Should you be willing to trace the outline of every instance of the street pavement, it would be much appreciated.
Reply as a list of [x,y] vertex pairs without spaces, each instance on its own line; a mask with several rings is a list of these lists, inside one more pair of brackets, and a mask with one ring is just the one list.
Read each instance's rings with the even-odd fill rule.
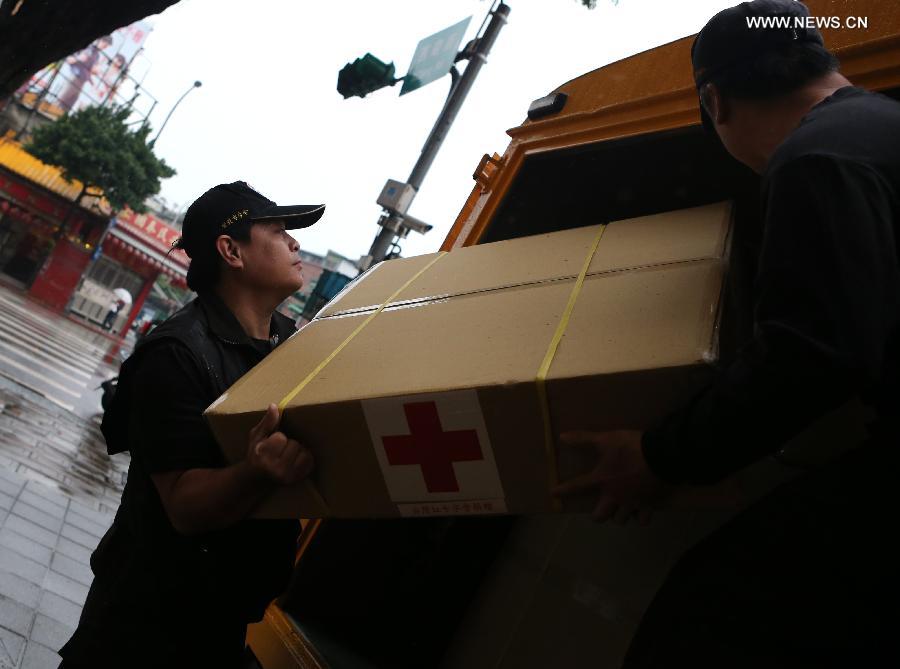
[[90,329],[44,308],[30,300],[22,293],[0,285],[0,374],[22,386],[39,394],[58,406],[86,418],[98,414],[100,410],[98,386],[104,380],[116,374],[122,355],[131,348],[132,334],[122,343],[95,329]]
[[123,343],[41,307],[19,291],[0,285],[0,669],[56,669],[60,660],[55,651],[69,638],[76,624],[92,578],[88,557],[111,522],[119,500],[128,464],[128,455],[107,456],[99,429],[100,403],[99,382],[116,374],[123,351],[130,350],[129,338]]

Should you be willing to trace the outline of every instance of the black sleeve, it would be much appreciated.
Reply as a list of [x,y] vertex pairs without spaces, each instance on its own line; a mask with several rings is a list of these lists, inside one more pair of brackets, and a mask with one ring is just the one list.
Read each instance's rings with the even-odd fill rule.
[[216,399],[212,390],[205,381],[205,372],[186,346],[175,341],[158,343],[144,353],[134,376],[129,434],[132,456],[138,457],[148,472],[154,473],[195,468],[221,467],[226,463],[202,414],[210,403]]
[[680,410],[644,435],[643,450],[651,471],[670,482],[712,483],[775,451],[807,425],[879,380],[890,331],[896,327],[900,287],[892,205],[895,196],[883,178],[868,166],[828,156],[805,156],[780,166],[764,183],[765,225],[755,292],[754,338],[732,365],[718,373],[711,385]]

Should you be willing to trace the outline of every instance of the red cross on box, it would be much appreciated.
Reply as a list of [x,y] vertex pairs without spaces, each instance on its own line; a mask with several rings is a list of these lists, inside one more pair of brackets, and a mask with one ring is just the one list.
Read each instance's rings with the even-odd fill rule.
[[465,430],[443,431],[435,401],[403,404],[410,431],[409,435],[383,436],[382,440],[389,465],[420,465],[428,492],[459,492],[459,486],[453,466],[454,462],[483,460],[484,456],[475,430]]

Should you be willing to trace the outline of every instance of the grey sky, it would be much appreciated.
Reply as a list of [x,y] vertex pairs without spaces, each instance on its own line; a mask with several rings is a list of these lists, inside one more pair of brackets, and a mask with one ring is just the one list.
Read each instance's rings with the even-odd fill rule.
[[[491,4],[488,0],[345,0],[338,2],[301,2],[294,0],[184,0],[151,20],[155,28],[145,44],[145,54],[153,64],[144,85],[160,102],[150,121],[157,129],[172,105],[196,78],[204,83],[179,106],[156,145],[159,152],[179,173],[163,183],[162,196],[184,206],[213,184],[243,178],[280,204],[327,203],[327,213],[320,223],[298,235],[303,247],[320,254],[331,248],[354,259],[366,253],[378,229],[376,222],[381,209],[374,202],[386,179],[406,180],[448,92],[449,77],[400,98],[400,85],[360,98],[343,99],[336,91],[337,73],[344,64],[367,52],[396,65],[398,77],[405,74],[418,40],[473,15],[465,41],[474,36]],[[613,61],[696,32],[717,10],[735,4],[734,0],[620,0],[617,6],[602,0],[590,11],[575,0],[508,0],[510,16],[409,212],[435,226],[425,237],[412,232],[401,245],[405,256],[436,251],[473,186],[471,174],[484,153],[503,152],[509,142],[505,130],[521,123],[530,102],[572,78]]]

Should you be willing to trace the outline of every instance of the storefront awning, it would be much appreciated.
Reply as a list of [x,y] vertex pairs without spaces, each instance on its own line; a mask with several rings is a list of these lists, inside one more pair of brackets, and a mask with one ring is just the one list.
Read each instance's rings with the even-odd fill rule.
[[138,256],[152,267],[164,271],[174,277],[186,277],[189,260],[186,254],[180,250],[172,250],[172,244],[180,237],[180,231],[149,213],[139,214],[127,209],[119,212],[110,231],[110,237],[133,250]]
[[104,245],[104,251],[113,257],[122,253],[127,253],[132,256],[132,260],[148,269],[161,271],[176,279],[181,283],[187,275],[187,260],[182,251],[174,251],[166,258],[166,253],[131,235],[125,230],[119,227],[113,227],[110,232]]
[[[31,183],[38,185],[70,201],[74,201],[82,191],[82,183],[76,180],[68,181],[63,178],[61,170],[57,167],[45,164],[25,151],[19,142],[3,137],[0,141],[0,166],[26,179]],[[84,196],[79,203],[82,208],[104,217],[109,216],[111,209],[109,203],[94,196]]]

